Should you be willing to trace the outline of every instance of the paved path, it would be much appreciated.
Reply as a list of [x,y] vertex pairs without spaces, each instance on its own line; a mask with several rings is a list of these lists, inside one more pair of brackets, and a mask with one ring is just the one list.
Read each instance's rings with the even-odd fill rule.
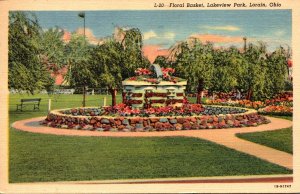
[[293,158],[292,154],[281,151],[261,145],[238,138],[236,136],[237,133],[243,133],[263,131],[269,131],[283,128],[287,128],[292,126],[292,122],[288,120],[270,117],[267,118],[271,120],[271,123],[258,126],[259,127],[233,128],[222,129],[198,130],[170,131],[150,132],[108,132],[88,131],[53,128],[39,125],[39,121],[43,120],[45,117],[39,117],[35,118],[18,121],[12,124],[12,128],[13,127],[19,130],[37,133],[60,135],[73,136],[99,136],[122,137],[153,137],[176,136],[182,136],[199,138],[208,140],[225,146],[236,150],[242,152],[252,155],[270,162],[285,167],[289,169],[293,169]]

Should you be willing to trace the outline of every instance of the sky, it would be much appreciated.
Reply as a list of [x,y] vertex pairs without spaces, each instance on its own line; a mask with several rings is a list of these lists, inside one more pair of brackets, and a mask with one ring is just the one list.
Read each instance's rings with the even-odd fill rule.
[[[185,40],[190,37],[195,37],[204,42],[209,41],[213,42],[217,46],[221,46],[225,47],[233,45],[241,48],[243,44],[242,37],[247,37],[248,42],[253,42],[262,41],[267,43],[267,47],[270,52],[281,45],[286,47],[291,45],[292,28],[291,10],[197,10],[160,10],[146,11],[85,11],[86,21],[86,31],[88,31],[89,35],[97,38],[101,38],[111,36],[116,26],[123,27],[130,27],[139,28],[143,35],[144,46],[157,46],[155,48],[166,49],[178,41]],[[33,11],[37,16],[40,25],[45,29],[57,27],[73,32],[80,28],[83,28],[83,19],[77,16],[80,11]]]

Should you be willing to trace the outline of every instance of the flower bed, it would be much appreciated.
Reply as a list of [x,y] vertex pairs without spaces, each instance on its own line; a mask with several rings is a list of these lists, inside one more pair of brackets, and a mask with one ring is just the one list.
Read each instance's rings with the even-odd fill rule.
[[[203,129],[214,129],[221,128],[240,127],[255,126],[270,122],[263,116],[257,114],[257,111],[248,109],[242,109],[230,107],[222,107],[210,106],[203,110],[199,107],[195,106],[188,110],[193,110],[193,115],[183,116],[168,116],[168,114],[162,114],[162,116],[156,116],[153,114],[149,114],[149,117],[133,116],[115,116],[103,115],[107,113],[104,109],[94,108],[82,108],[58,110],[51,111],[42,123],[44,125],[60,128],[86,130],[109,131],[155,131],[178,130]],[[163,113],[172,113],[170,107],[164,107]],[[227,112],[231,112],[233,109],[237,113],[225,114],[221,114]],[[131,115],[139,114],[136,112]],[[214,115],[217,113],[221,113],[219,115]],[[207,113],[203,114],[206,109]],[[159,110],[152,110],[154,112]]]
[[113,107],[95,108],[80,108],[66,109],[59,112],[66,115],[79,116],[122,116],[133,117],[140,116],[144,117],[167,116],[192,116],[211,115],[215,115],[236,114],[243,113],[247,112],[247,109],[239,108],[235,107],[213,106],[209,106],[207,105],[203,107],[201,104],[185,104],[181,107],[166,106],[164,107],[154,107],[146,109],[134,109],[124,104],[119,104]]
[[281,93],[276,96],[272,99],[267,99],[265,102],[266,105],[270,105],[285,106],[292,107],[293,105],[293,93],[291,92],[283,92],[285,93]]
[[211,100],[207,99],[205,102],[205,104],[212,105],[232,106],[243,107],[247,108],[251,108],[256,109],[256,110],[260,108],[265,107],[265,103],[261,101],[257,101],[243,100],[227,100],[223,99]]
[[250,108],[257,109],[260,114],[269,115],[284,115],[289,116],[293,115],[293,93],[291,92],[284,92],[277,95],[272,99],[268,99],[263,102],[264,101],[252,101],[254,102],[247,100],[227,100],[223,99],[211,100],[207,99],[205,103],[205,104],[214,105],[219,105],[232,106]]
[[293,115],[293,108],[288,106],[276,105],[272,105],[265,107],[258,110],[258,111],[260,114],[271,115],[289,116],[291,116]]

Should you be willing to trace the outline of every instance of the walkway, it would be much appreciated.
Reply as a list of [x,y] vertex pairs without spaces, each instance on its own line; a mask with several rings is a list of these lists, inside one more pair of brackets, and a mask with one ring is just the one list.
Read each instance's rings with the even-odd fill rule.
[[237,133],[243,133],[263,131],[269,131],[283,128],[287,128],[292,126],[292,122],[288,120],[270,117],[267,118],[270,119],[271,123],[258,126],[259,127],[233,128],[222,129],[198,130],[170,131],[150,132],[108,132],[88,131],[53,128],[39,125],[39,121],[43,120],[45,118],[43,117],[42,117],[18,121],[12,124],[12,128],[13,127],[19,130],[31,132],[35,133],[50,134],[58,135],[75,136],[99,136],[122,137],[153,137],[176,136],[182,136],[199,138],[211,141],[225,146],[257,157],[278,165],[285,167],[289,169],[293,169],[293,155],[288,153],[271,148],[251,142],[235,137]]

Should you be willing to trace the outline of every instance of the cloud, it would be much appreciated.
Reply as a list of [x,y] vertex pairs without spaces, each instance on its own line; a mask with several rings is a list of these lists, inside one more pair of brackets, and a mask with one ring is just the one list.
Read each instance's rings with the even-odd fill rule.
[[225,31],[240,31],[241,29],[239,27],[230,25],[225,25],[227,26],[204,26],[200,28],[202,28],[210,30],[214,30]]
[[[94,35],[92,30],[88,28],[85,28],[85,34],[85,35],[87,39],[91,44],[96,44],[94,45],[101,44],[103,43],[103,39],[99,38],[98,38]],[[81,35],[83,35],[84,34],[84,30],[83,28],[79,28],[76,30],[76,34]]]
[[278,37],[280,37],[284,35],[285,35],[286,31],[281,29],[282,30],[278,30],[274,32],[274,35]]
[[237,36],[227,36],[223,35],[207,34],[194,34],[189,37],[190,38],[195,38],[201,41],[202,42],[222,43],[239,43],[243,42],[243,37]]
[[144,33],[143,36],[144,40],[156,39],[163,40],[161,39],[173,40],[175,38],[176,34],[173,32],[166,32],[158,34],[155,31],[151,30],[149,31]]
[[167,39],[172,40],[175,38],[176,34],[173,32],[165,32],[162,36],[163,39]]
[[144,45],[142,51],[143,49],[143,52],[144,56],[148,58],[151,63],[153,63],[157,56],[168,56],[169,54],[169,53],[168,49],[164,49],[159,45]]
[[156,38],[157,36],[156,31],[155,33],[152,29],[151,31],[144,33],[143,37],[145,41],[146,40],[153,38]]

